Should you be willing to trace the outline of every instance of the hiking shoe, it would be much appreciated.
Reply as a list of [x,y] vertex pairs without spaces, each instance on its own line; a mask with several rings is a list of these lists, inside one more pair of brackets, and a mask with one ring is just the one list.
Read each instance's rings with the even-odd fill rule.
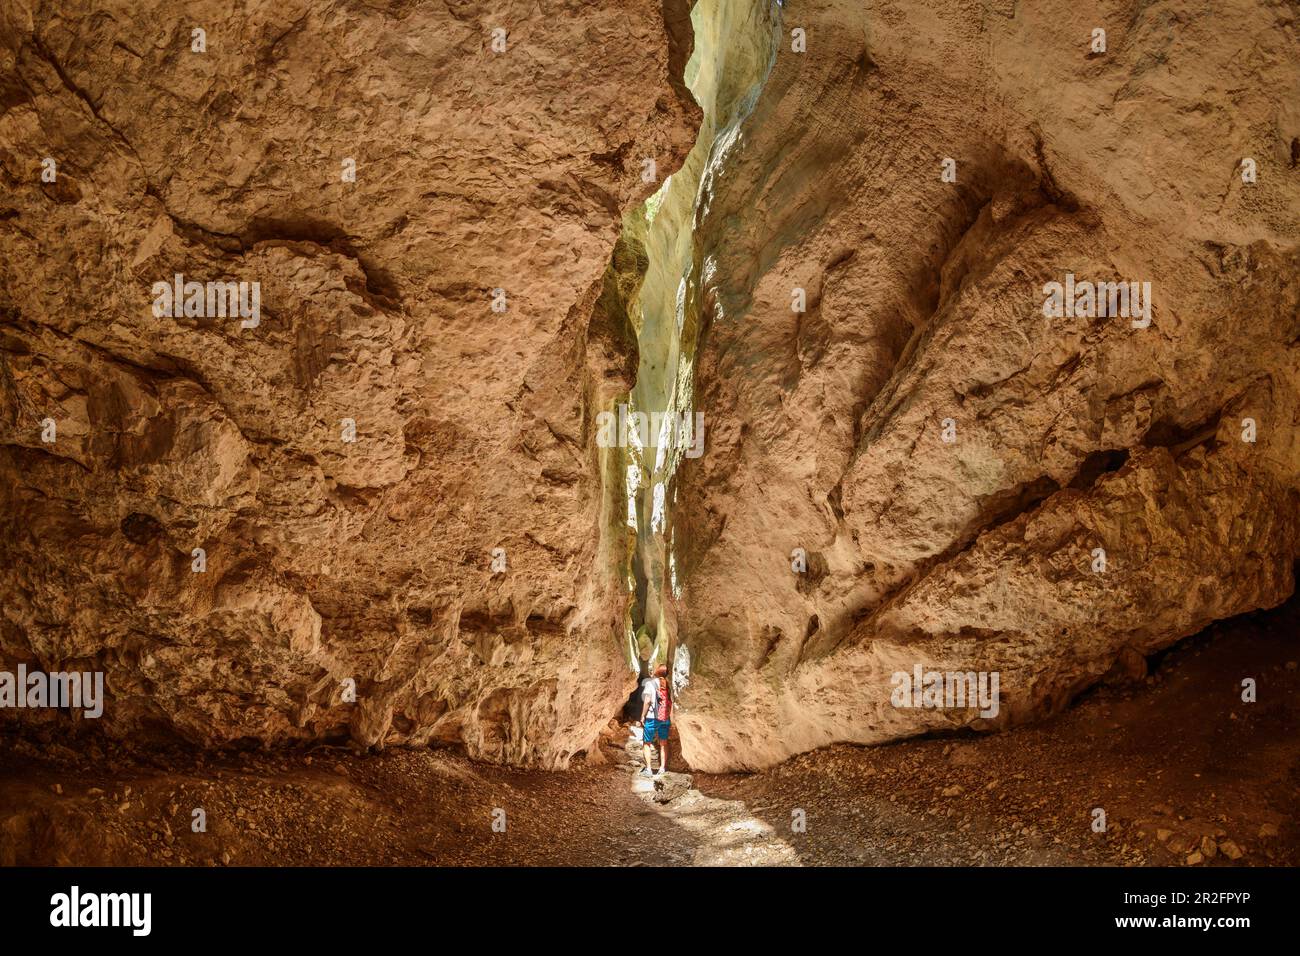
[[641,777],[649,778],[653,777],[653,772],[647,767],[641,769],[638,775]]

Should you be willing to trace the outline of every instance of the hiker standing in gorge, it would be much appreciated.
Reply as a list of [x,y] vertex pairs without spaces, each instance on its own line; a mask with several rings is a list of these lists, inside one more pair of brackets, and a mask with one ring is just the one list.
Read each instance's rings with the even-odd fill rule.
[[655,774],[652,769],[652,748],[656,738],[660,743],[660,776],[667,771],[668,743],[670,727],[671,703],[666,665],[660,665],[655,669],[654,674],[643,682],[641,719],[643,727],[643,752],[645,764],[640,776],[650,777]]

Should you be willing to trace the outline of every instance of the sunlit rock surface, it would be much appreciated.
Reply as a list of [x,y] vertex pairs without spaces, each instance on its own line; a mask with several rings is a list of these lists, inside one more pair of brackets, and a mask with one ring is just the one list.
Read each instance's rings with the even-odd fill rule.
[[[628,595],[609,552],[621,549],[620,500],[607,501],[599,453],[586,439],[592,411],[633,386],[635,339],[595,305],[623,215],[658,187],[641,179],[641,157],[654,157],[664,176],[682,164],[699,116],[680,79],[691,41],[686,4],[656,0],[528,5],[290,0],[236,4],[131,2],[45,4],[16,0],[0,14],[0,561],[0,663],[106,670],[110,699],[98,729],[138,739],[177,733],[199,744],[350,737],[365,745],[449,740],[484,758],[559,767],[592,741],[631,686],[619,649]],[[210,317],[155,318],[152,285],[184,279],[260,282],[260,325]],[[193,548],[206,551],[206,572],[192,571]],[[58,164],[54,182],[40,179],[46,156]],[[504,548],[505,572],[492,573],[493,548]],[[506,312],[492,311],[495,289],[504,289]],[[41,440],[46,418],[57,426],[53,443]],[[492,49],[495,29],[505,29],[505,51]]]
[[673,476],[683,460],[699,456],[707,443],[708,425],[694,412],[694,362],[701,326],[695,225],[702,184],[728,167],[728,158],[772,66],[778,40],[779,6],[767,0],[704,0],[693,7],[694,50],[683,76],[702,113],[697,139],[685,162],[637,216],[629,216],[623,236],[645,249],[646,267],[642,283],[626,303],[628,322],[636,331],[639,357],[635,387],[627,407],[647,417],[647,444],[628,448],[624,456],[636,479],[633,504],[637,543],[633,568],[637,584],[633,624],[647,628],[664,660],[675,650],[672,549]]

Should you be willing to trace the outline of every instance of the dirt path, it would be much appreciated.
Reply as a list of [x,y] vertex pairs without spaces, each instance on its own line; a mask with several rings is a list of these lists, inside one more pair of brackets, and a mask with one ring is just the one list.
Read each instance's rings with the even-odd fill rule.
[[[1292,609],[1224,624],[1167,654],[1152,676],[1129,686],[1098,689],[1045,723],[994,736],[916,740],[880,748],[835,747],[797,758],[767,773],[747,775],[689,775],[677,756],[661,789],[650,788],[633,772],[639,749],[624,727],[612,726],[598,758],[565,774],[515,770],[478,764],[450,751],[391,751],[367,756],[323,747],[306,754],[233,754],[205,760],[186,753],[138,755],[97,742],[82,752],[0,736],[0,864],[661,865],[1089,864],[1294,865],[1300,862],[1300,681],[1297,613]],[[1257,680],[1258,703],[1240,701],[1241,678]],[[1106,811],[1106,831],[1092,829],[1095,809]],[[191,829],[196,808],[206,817],[206,832]]]
[[[741,800],[758,818],[788,830],[790,807],[807,807],[807,833],[791,840],[804,864],[920,864],[1295,865],[1300,859],[1296,822],[1300,801],[1300,673],[1297,668],[1300,615],[1291,608],[1223,624],[1179,646],[1157,663],[1153,674],[1123,687],[1101,687],[1055,718],[1001,735],[920,740],[872,749],[836,747],[799,757],[764,775],[696,777],[696,786],[711,796]],[[1241,681],[1249,676],[1257,682],[1258,702],[1243,703]],[[1093,829],[1097,809],[1105,811],[1105,832]]]

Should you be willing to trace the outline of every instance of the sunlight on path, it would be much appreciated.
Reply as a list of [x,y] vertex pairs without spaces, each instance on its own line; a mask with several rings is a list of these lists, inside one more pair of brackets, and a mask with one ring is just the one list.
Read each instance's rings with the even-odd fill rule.
[[691,787],[690,775],[671,772],[654,779],[638,776],[642,763],[640,739],[635,734],[629,736],[625,747],[632,775],[629,786],[639,799],[657,814],[689,833],[697,844],[692,851],[691,864],[699,866],[801,866],[794,849],[768,824],[751,815],[743,802],[714,799]]

